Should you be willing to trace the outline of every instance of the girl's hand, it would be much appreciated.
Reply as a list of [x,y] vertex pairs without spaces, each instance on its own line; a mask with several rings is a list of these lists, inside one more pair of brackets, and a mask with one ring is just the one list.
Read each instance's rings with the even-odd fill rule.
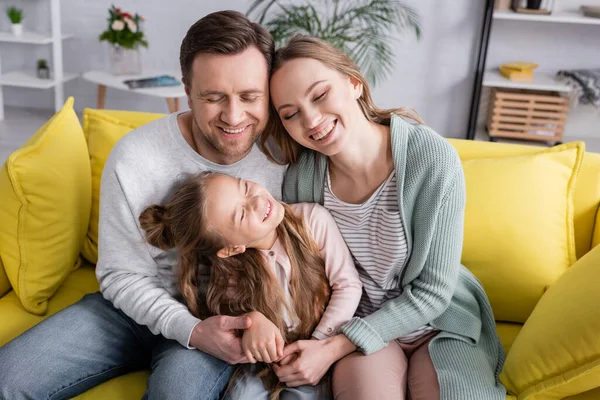
[[[273,369],[280,381],[290,387],[295,387],[303,385],[317,385],[333,363],[355,350],[356,346],[351,343],[344,335],[338,335],[331,338],[320,340],[303,340],[297,341],[285,347],[283,353],[283,360],[288,361],[287,363],[274,364]],[[288,356],[296,355],[295,359]]]
[[271,363],[278,361],[281,357],[283,353],[284,342],[280,330],[260,312],[256,311],[246,314],[252,321],[251,327],[244,331],[242,339],[242,349],[246,357],[250,363],[262,362]]

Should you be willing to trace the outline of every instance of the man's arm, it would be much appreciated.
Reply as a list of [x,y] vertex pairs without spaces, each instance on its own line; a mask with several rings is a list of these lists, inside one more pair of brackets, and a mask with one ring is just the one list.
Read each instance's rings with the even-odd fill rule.
[[173,298],[169,292],[162,286],[158,273],[158,266],[151,256],[137,222],[137,216],[133,214],[131,206],[121,185],[114,165],[109,157],[102,178],[100,198],[99,241],[99,255],[96,271],[101,291],[108,300],[139,324],[148,326],[155,335],[159,333],[167,338],[176,340],[182,345],[189,348],[190,337],[194,327],[200,320],[192,315],[185,306]]

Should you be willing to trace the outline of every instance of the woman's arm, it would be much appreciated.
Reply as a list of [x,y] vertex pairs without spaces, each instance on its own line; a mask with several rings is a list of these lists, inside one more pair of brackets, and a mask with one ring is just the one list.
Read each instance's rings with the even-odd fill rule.
[[342,331],[364,354],[371,354],[386,346],[389,341],[408,334],[429,323],[443,313],[447,308],[454,293],[460,268],[463,234],[465,199],[465,185],[462,170],[459,163],[443,196],[436,203],[432,193],[429,198],[421,199],[426,203],[439,205],[427,213],[427,208],[415,206],[415,214],[413,214],[413,230],[412,251],[408,267],[415,263],[422,264],[420,275],[403,288],[402,294],[384,304],[379,310],[363,318],[355,318],[342,327]]

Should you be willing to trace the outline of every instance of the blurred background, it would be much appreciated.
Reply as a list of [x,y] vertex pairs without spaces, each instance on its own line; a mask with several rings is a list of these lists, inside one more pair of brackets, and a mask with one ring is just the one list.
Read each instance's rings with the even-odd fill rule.
[[[434,130],[446,137],[514,141],[514,132],[523,134],[518,143],[549,145],[572,140],[585,140],[589,150],[600,151],[600,94],[594,103],[594,86],[600,84],[587,76],[583,79],[572,71],[593,71],[600,68],[598,41],[600,34],[600,11],[594,16],[595,6],[600,8],[600,0],[511,1],[461,0],[448,1],[422,0],[385,1],[283,0],[277,3],[296,6],[296,19],[283,15],[276,3],[267,11],[262,21],[286,33],[313,27],[315,21],[335,23],[335,19],[348,15],[347,9],[362,7],[362,19],[355,16],[354,31],[371,29],[385,47],[384,52],[372,51],[363,63],[388,66],[374,78],[374,100],[382,107],[413,107]],[[0,162],[23,143],[60,107],[67,96],[74,96],[76,110],[96,107],[165,113],[177,108],[186,109],[187,105],[182,88],[173,87],[130,89],[122,84],[123,80],[168,75],[180,80],[178,59],[180,43],[190,25],[208,13],[229,8],[246,13],[255,5],[252,19],[259,20],[267,2],[244,0],[174,0],[168,3],[155,0],[121,0],[115,7],[129,15],[148,46],[136,42],[133,60],[120,60],[133,65],[134,70],[122,75],[116,70],[114,48],[120,43],[110,42],[110,32],[103,41],[99,40],[101,34],[114,28],[130,29],[110,21],[111,0],[0,0],[0,7],[4,14],[0,19],[0,82],[3,119],[0,123]],[[538,96],[526,101],[542,104],[541,122],[535,126],[537,105],[525,107],[520,114],[527,122],[519,123],[514,115],[506,121],[493,117],[494,109],[503,106],[500,98],[504,92]],[[11,6],[21,12],[21,20],[14,24]],[[555,107],[545,111],[544,95]],[[362,43],[341,44],[351,51]],[[503,75],[498,67],[506,65],[509,72]],[[564,103],[553,102],[555,98],[565,99]]]

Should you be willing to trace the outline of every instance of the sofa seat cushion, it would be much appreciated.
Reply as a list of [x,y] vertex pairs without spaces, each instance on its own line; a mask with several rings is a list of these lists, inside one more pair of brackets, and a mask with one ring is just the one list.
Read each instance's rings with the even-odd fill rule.
[[101,177],[105,162],[114,145],[129,132],[138,127],[164,116],[163,114],[107,110],[99,110],[85,109],[83,115],[83,130],[87,141],[91,167],[92,195],[91,217],[87,234],[81,253],[85,259],[94,264],[97,263],[98,228],[100,188]]
[[60,110],[19,149],[10,155],[0,172],[0,253],[6,274],[16,295],[26,310],[40,316],[46,312],[48,300],[71,272],[79,266],[78,257],[88,229],[91,205],[91,173],[86,143],[80,123],[73,109],[74,98],[70,97]]
[[150,374],[149,370],[130,373],[124,375],[110,380],[93,388],[82,394],[73,398],[73,400],[104,400],[108,399],[115,400],[141,399],[146,389],[147,380]]
[[85,265],[80,268],[69,275],[65,281],[52,297],[48,300],[48,311],[44,316],[40,316],[29,313],[24,309],[14,291],[11,291],[0,299],[0,313],[2,320],[11,322],[0,324],[0,347],[6,343],[51,315],[76,302],[82,298],[85,294],[95,292],[99,290],[99,286],[95,274],[94,266],[89,265]]
[[575,237],[573,224],[574,210],[573,197],[585,147],[581,141],[558,146],[530,155],[500,158],[463,160],[467,194],[462,261],[482,282],[498,321],[524,323],[545,291],[576,261]]

